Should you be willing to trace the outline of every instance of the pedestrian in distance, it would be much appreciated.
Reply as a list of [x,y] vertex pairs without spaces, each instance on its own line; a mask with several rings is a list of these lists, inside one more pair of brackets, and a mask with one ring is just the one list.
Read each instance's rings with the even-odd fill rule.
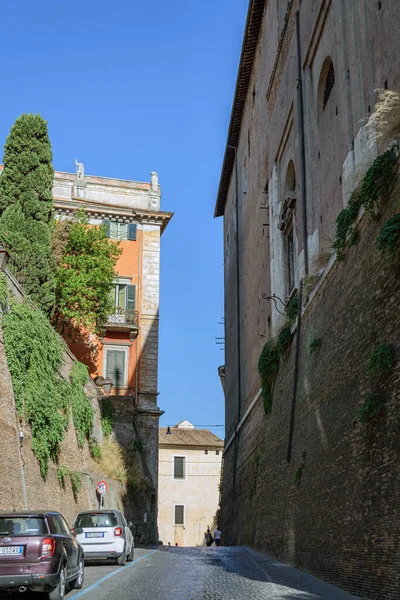
[[206,544],[209,548],[211,546],[214,540],[209,528],[207,528],[207,532],[205,534],[205,538]]
[[214,533],[214,537],[215,543],[216,546],[220,546],[221,542],[221,536],[222,534],[218,526]]

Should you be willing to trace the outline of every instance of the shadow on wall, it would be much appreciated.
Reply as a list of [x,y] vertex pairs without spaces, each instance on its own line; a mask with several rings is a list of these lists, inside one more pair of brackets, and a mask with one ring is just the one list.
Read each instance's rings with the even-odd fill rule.
[[[151,411],[157,408],[156,404],[150,406],[140,393],[140,369],[148,368],[141,359],[149,354],[149,340],[153,340],[158,334],[158,322],[154,319],[141,350],[138,350],[136,370],[132,372],[128,387],[128,395],[121,395],[121,388],[123,381],[122,373],[116,372],[113,393],[107,397],[107,402],[111,403],[113,414],[113,432],[112,437],[118,444],[121,450],[120,455],[123,465],[123,472],[121,478],[126,486],[126,492],[122,498],[124,512],[127,520],[132,522],[132,531],[135,537],[135,544],[157,543],[158,539],[157,530],[157,498],[158,476],[158,411],[152,416]],[[138,379],[138,398],[132,393],[136,388],[136,375]],[[155,401],[157,390],[147,390],[143,391],[152,394]]]

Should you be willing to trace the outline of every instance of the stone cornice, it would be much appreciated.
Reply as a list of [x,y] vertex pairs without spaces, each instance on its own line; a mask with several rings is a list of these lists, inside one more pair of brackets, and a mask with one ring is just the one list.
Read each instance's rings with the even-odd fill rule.
[[71,215],[79,209],[84,207],[87,213],[92,217],[103,220],[112,218],[116,218],[120,221],[129,223],[130,222],[145,224],[151,224],[161,226],[161,234],[174,214],[170,212],[158,211],[152,211],[139,208],[133,209],[129,209],[125,207],[118,206],[114,206],[75,199],[70,200],[54,198],[54,206],[56,214],[65,215]]

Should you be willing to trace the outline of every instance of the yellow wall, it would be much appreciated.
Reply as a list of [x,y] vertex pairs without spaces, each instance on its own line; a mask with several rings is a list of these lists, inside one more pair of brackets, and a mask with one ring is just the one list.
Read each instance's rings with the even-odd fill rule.
[[[170,541],[171,545],[192,546],[203,544],[207,526],[212,526],[214,516],[218,507],[222,451],[220,447],[218,456],[215,449],[209,448],[207,455],[204,448],[183,447],[177,448],[165,448],[159,447],[159,495],[158,522],[159,538],[166,546]],[[174,456],[186,456],[186,478],[182,480],[174,480],[173,475]],[[185,526],[173,526],[175,504],[185,505]]]

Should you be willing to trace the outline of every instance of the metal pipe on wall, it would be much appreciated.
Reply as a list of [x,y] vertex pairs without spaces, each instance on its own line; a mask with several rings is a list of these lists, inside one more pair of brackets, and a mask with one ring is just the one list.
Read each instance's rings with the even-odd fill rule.
[[[298,78],[298,85],[297,89],[300,145],[301,157],[301,174],[303,233],[304,261],[304,268],[305,276],[307,276],[309,271],[308,258],[307,208],[306,171],[305,148],[304,123],[304,107],[302,83],[301,51],[300,44],[300,18],[299,11],[296,12],[296,36],[297,56]],[[287,463],[291,462],[295,410],[296,402],[300,352],[301,315],[302,303],[302,283],[300,279],[299,283],[298,308],[294,370],[291,407],[290,416],[287,453]]]
[[308,258],[308,239],[307,216],[307,199],[306,176],[305,142],[304,129],[304,106],[302,80],[301,54],[300,41],[300,30],[299,11],[296,12],[296,36],[297,58],[298,82],[297,88],[298,104],[298,113],[299,127],[301,162],[301,184],[303,235],[304,263],[305,276],[307,276],[309,271]]
[[237,421],[235,428],[234,459],[233,486],[233,493],[235,492],[237,460],[238,432],[236,432],[236,426],[240,422],[241,406],[241,343],[240,320],[241,311],[240,308],[240,253],[239,230],[239,197],[237,151],[236,147],[228,144],[227,147],[234,151],[235,171],[235,191],[236,195],[235,204],[236,228],[236,285],[237,307],[237,366],[238,388],[237,417]]

